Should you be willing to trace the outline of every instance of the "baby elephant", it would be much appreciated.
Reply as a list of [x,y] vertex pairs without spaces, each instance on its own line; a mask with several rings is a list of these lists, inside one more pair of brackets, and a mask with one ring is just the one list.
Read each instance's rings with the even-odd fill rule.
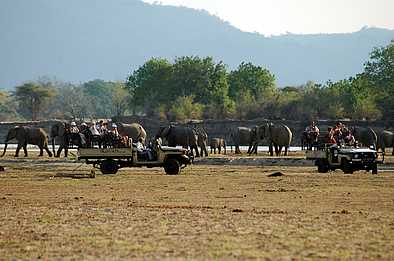
[[225,139],[221,138],[212,138],[210,142],[210,144],[211,154],[213,150],[215,155],[216,153],[216,149],[218,149],[218,153],[220,154],[221,153],[221,149],[223,146],[224,150],[224,154],[226,154],[226,143]]

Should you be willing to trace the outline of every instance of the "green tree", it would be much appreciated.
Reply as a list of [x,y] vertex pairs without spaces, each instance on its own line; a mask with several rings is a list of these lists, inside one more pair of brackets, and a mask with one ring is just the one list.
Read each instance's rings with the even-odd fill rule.
[[53,104],[52,111],[53,111],[52,116],[57,118],[72,119],[83,119],[95,116],[95,110],[93,102],[90,100],[92,99],[84,90],[83,86],[79,85],[75,85],[68,83],[57,86],[57,93],[56,100]]
[[11,121],[16,120],[21,118],[19,114],[17,112],[17,104],[12,96],[9,92],[4,91],[0,91],[0,121]]
[[119,117],[124,115],[128,108],[128,106],[130,102],[131,97],[125,87],[125,84],[121,82],[117,82],[113,84],[112,99],[112,115]]
[[172,95],[170,87],[170,82],[172,78],[172,66],[168,61],[164,59],[152,58],[128,77],[126,84],[126,89],[128,90],[130,97],[130,107],[132,108],[134,115],[138,110],[150,116],[156,115],[156,110],[163,104],[169,104]]
[[235,101],[239,95],[247,91],[249,91],[252,96],[256,102],[260,102],[265,99],[269,99],[275,92],[276,88],[275,81],[275,77],[268,70],[263,68],[259,66],[256,66],[251,63],[241,63],[237,69],[233,71],[229,74],[229,96]]
[[369,82],[370,86],[378,96],[376,97],[378,105],[383,113],[383,117],[387,118],[391,118],[394,113],[394,44],[393,42],[386,47],[378,48],[374,49],[370,56],[370,60],[365,63],[364,74]]
[[197,103],[194,102],[195,97],[191,96],[181,96],[176,99],[175,103],[171,106],[170,113],[173,115],[174,119],[172,120],[183,121],[184,121],[188,119],[201,119],[203,113],[204,105]]
[[29,82],[17,87],[16,88],[15,95],[19,105],[19,110],[21,114],[26,116],[30,118],[34,121],[38,119],[39,115],[55,95],[55,89],[51,86],[43,86],[33,82]]
[[82,85],[84,93],[90,97],[89,101],[94,109],[95,115],[97,117],[103,117],[108,118],[112,116],[112,94],[115,87],[116,83],[112,82],[108,82],[101,80],[97,79],[92,81],[87,82]]

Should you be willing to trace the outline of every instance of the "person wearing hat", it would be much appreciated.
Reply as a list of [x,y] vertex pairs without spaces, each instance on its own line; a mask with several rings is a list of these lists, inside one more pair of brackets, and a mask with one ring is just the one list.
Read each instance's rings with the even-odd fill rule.
[[121,136],[120,135],[118,131],[117,125],[114,123],[112,123],[111,128],[111,132],[117,137]]
[[75,121],[71,122],[70,127],[70,132],[73,133],[79,133],[79,130],[75,122],[73,122]]

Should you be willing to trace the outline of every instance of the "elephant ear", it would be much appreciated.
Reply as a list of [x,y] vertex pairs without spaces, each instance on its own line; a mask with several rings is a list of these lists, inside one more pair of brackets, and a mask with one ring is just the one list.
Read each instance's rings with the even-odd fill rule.
[[59,123],[58,126],[58,135],[59,137],[63,137],[66,133],[66,129],[68,124],[66,123]]
[[15,132],[15,138],[19,140],[20,138],[21,140],[27,137],[27,132],[25,127],[21,126],[17,126],[14,128]]

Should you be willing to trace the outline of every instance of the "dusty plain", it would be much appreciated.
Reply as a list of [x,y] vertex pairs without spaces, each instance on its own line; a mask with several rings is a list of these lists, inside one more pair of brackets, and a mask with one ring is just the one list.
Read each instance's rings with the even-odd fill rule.
[[[194,165],[187,168],[179,176],[166,176],[161,168],[148,169],[144,168],[122,169],[115,175],[101,175],[98,170],[95,178],[87,178],[92,167],[77,163],[73,160],[39,158],[33,153],[27,158],[14,159],[10,153],[0,163],[5,169],[0,175],[0,260],[127,260],[131,259],[166,260],[245,260],[252,259],[275,260],[314,260],[318,259],[339,260],[394,260],[394,170],[387,169],[376,175],[364,172],[356,172],[352,175],[345,175],[340,171],[322,175],[317,173],[315,167],[235,166]],[[281,171],[285,176],[267,177],[275,171]],[[389,156],[388,162],[393,161]]]

